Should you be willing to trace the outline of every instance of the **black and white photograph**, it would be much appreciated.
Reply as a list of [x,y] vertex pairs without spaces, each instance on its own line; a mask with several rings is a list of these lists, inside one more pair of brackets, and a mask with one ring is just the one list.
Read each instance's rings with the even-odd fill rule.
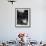
[[16,13],[15,18],[16,16],[15,22],[17,27],[30,27],[30,21],[31,23],[30,16],[31,18],[30,12],[30,8],[16,8],[15,11]]

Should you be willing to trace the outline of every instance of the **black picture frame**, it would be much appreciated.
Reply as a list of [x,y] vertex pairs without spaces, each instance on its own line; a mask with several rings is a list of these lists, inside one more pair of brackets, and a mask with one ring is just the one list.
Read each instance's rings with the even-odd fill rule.
[[31,9],[29,8],[15,8],[15,27],[22,27],[20,28],[25,27],[31,27]]

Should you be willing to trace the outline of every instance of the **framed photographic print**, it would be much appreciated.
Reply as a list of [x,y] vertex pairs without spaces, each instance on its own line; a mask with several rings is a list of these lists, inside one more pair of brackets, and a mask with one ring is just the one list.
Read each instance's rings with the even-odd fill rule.
[[31,9],[29,8],[15,8],[15,26],[18,27],[30,27],[31,25]]

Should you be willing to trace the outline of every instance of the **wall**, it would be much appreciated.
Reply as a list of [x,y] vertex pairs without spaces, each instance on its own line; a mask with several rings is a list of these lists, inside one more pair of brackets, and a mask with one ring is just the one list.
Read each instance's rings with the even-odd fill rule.
[[[45,22],[46,18],[46,12],[45,14],[46,10],[45,5],[45,0],[44,1],[42,0],[17,0],[16,4],[15,2],[13,6],[11,3],[7,2],[7,0],[0,0],[0,41],[5,40],[5,41],[8,40],[15,40],[16,39],[19,32],[25,32],[29,34],[31,38],[31,39],[39,41],[42,40],[46,40],[45,34],[46,36],[46,30],[45,32],[46,28],[46,20]],[[15,25],[15,8],[31,8],[31,27],[29,28],[16,28]]]

